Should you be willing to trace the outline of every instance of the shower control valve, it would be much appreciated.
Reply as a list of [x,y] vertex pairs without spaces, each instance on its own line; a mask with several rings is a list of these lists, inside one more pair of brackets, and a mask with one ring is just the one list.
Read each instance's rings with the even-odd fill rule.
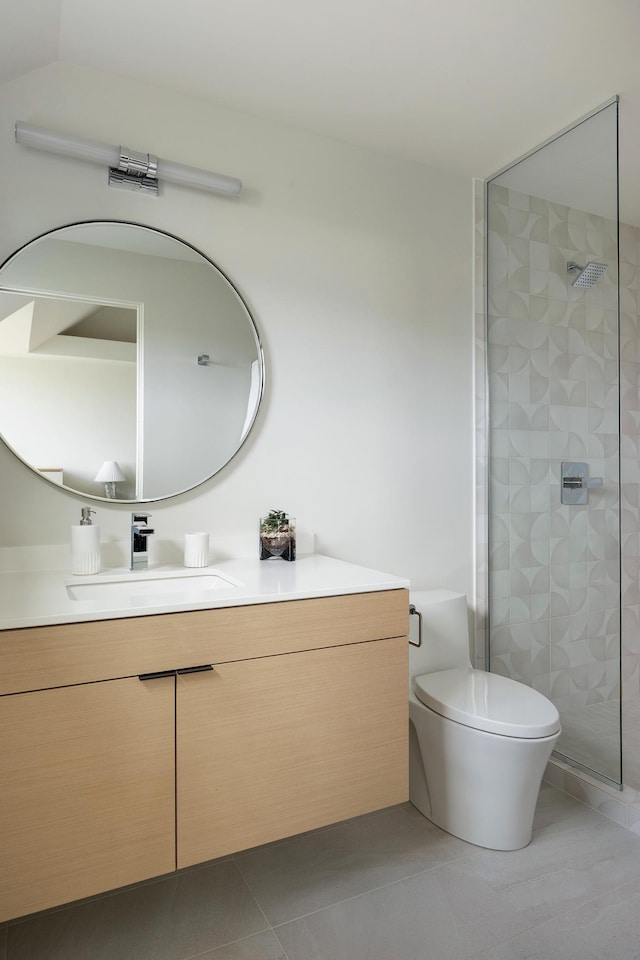
[[572,505],[582,505],[588,503],[588,489],[595,487],[603,487],[604,481],[602,477],[589,477],[589,468],[586,462],[564,461],[561,464],[561,503]]

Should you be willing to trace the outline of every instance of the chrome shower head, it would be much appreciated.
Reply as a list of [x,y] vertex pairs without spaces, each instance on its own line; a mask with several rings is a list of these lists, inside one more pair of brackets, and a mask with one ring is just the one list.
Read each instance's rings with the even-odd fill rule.
[[592,262],[588,262],[584,267],[572,261],[567,263],[567,272],[580,271],[579,275],[571,282],[573,287],[591,288],[606,270],[608,266],[607,264]]

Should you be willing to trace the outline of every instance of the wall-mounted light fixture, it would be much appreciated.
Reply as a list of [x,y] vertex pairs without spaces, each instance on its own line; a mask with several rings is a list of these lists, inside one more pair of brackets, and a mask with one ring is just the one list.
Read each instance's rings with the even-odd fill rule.
[[18,121],[15,126],[15,138],[17,142],[29,147],[107,165],[109,170],[109,185],[141,190],[148,193],[157,194],[159,179],[185,186],[230,196],[239,196],[243,185],[238,179],[161,159],[149,154],[139,153],[120,146],[112,146],[72,135],[58,132]]

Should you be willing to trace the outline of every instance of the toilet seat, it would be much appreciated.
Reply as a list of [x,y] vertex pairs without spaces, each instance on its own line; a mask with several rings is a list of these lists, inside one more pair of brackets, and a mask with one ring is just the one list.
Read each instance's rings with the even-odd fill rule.
[[415,677],[415,694],[420,701],[441,716],[471,728],[503,736],[526,739],[544,738],[558,733],[560,729],[559,715],[554,705],[540,693],[524,684],[499,675],[466,667],[458,667]]

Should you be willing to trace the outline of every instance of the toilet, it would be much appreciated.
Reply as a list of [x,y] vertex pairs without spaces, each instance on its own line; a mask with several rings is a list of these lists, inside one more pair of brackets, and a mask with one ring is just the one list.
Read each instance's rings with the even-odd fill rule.
[[539,692],[513,679],[471,668],[466,597],[444,589],[411,593],[411,623],[409,711],[410,771],[410,801],[425,817],[449,833],[478,846],[499,850],[519,850],[531,841],[534,812],[544,771],[560,731],[560,718],[555,706]]

